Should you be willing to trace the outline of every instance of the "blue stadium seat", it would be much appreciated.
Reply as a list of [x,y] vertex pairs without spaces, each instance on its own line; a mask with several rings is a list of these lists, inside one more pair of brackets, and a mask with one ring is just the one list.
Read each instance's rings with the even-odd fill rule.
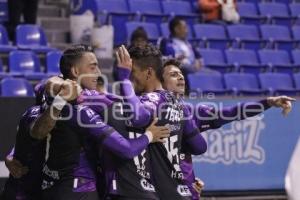
[[236,25],[233,25],[227,26],[228,34],[230,39],[233,40],[232,46],[235,48],[241,48],[257,50],[262,48],[266,44],[260,38],[260,34],[258,29],[257,26],[253,25],[247,25],[240,24]]
[[295,65],[299,65],[300,67],[300,50],[298,49],[294,49],[296,50],[293,50],[291,55],[292,55],[293,62]]
[[231,72],[234,68],[234,66],[232,65],[228,65],[226,61],[222,51],[217,49],[201,49],[199,50],[201,57],[202,55],[204,65],[209,68],[216,70],[222,73]]
[[273,0],[274,2],[286,4],[288,5],[288,4],[293,2],[295,0]]
[[98,13],[99,17],[99,18],[104,17],[106,17],[104,18],[102,23],[105,23],[112,24],[114,28],[114,45],[117,46],[125,43],[126,41],[126,35],[124,34],[124,30],[126,29],[125,25],[126,23],[134,18],[135,13],[130,13],[129,10],[126,0],[97,0]]
[[129,6],[130,13],[131,12],[141,16],[141,21],[156,23],[157,25],[163,22],[163,21],[167,21],[169,15],[163,14],[160,1],[146,0],[128,0]]
[[40,72],[40,64],[39,60],[37,56],[34,52],[30,51],[12,51],[9,55],[9,70],[11,75],[16,76],[24,76],[29,79],[34,79],[34,80],[38,79],[42,79],[46,77],[45,73]]
[[34,95],[33,87],[30,84],[26,79],[20,78],[4,78],[1,82],[1,96],[6,97],[16,97],[14,96],[21,97],[33,97]]
[[227,89],[230,89],[236,92],[236,94],[241,95],[252,96],[263,95],[267,94],[267,91],[265,90],[260,89],[259,84],[259,83],[256,76],[254,74],[242,73],[226,73],[228,74],[224,74],[224,78],[225,84]]
[[295,88],[298,90],[300,90],[300,73],[297,73],[293,75],[294,82],[295,84]]
[[158,28],[156,24],[155,23],[139,22],[127,22],[126,25],[127,41],[130,41],[131,36],[132,32],[138,28],[139,27],[143,27],[144,29],[147,33],[148,38],[151,42],[156,43],[157,39],[160,37],[160,33]]
[[60,51],[52,51],[47,54],[47,61],[46,59],[47,67],[47,73],[49,76],[58,75],[60,74],[60,59],[62,55],[62,52]]
[[224,27],[220,25],[206,24],[195,24],[194,27],[195,38],[200,40],[200,46],[203,47],[203,43],[206,48],[214,48],[223,49],[227,48],[228,44],[228,41],[225,29]]
[[48,46],[46,37],[44,32],[42,28],[37,25],[32,25],[26,24],[28,25],[18,25],[16,29],[16,43],[19,49],[29,49],[34,51],[38,53],[45,53],[50,51],[54,49]]
[[182,1],[162,1],[162,6],[164,14],[171,14],[171,16],[176,16],[184,18],[189,24],[193,24],[198,21],[200,14],[198,13],[193,13],[193,10],[191,5],[190,2]]
[[295,40],[299,42],[300,40],[300,26],[293,26],[292,28],[292,32],[294,40]]
[[292,39],[291,34],[291,33],[288,27],[284,26],[276,25],[261,25],[260,28],[262,36],[263,39],[269,41],[269,44],[268,44],[270,48],[281,49],[283,49],[289,51],[293,49],[293,48],[297,46],[297,42]]
[[221,74],[210,74],[200,73],[197,73],[193,74],[188,74],[188,81],[190,89],[190,92],[195,92],[207,94],[208,93],[213,93],[216,95],[226,95],[233,94],[233,91],[231,90],[226,89],[224,86],[223,79]]
[[298,71],[299,71],[299,66],[293,64],[289,55],[287,51],[281,50],[261,50],[258,52],[261,63],[261,64],[266,65],[267,65],[275,72],[289,73],[292,74]]
[[8,9],[7,0],[1,0],[0,3],[0,22],[2,23],[8,21]]
[[267,71],[268,66],[266,65],[261,65],[259,62],[256,52],[252,50],[244,50],[233,49],[225,51],[226,59],[227,57],[227,63],[235,66],[237,70],[238,69],[242,72],[258,74],[263,72]]
[[[167,23],[162,23],[161,25],[160,23],[160,28],[162,35],[162,37],[167,38],[171,37],[170,36],[169,24]],[[188,27],[188,34],[187,36],[188,40],[192,41],[194,40],[193,33],[193,29],[189,27],[191,26],[189,24]]]
[[13,50],[16,50],[17,48],[9,44],[8,34],[6,28],[2,25],[0,25],[0,52],[3,53],[7,53]]
[[290,6],[289,7],[291,12],[291,16],[294,17],[299,18],[300,14],[300,3],[292,3],[288,5]]
[[2,79],[6,77],[10,77],[10,74],[4,71],[2,59],[0,59],[0,79]]
[[270,23],[274,23],[280,25],[292,26],[292,17],[290,16],[288,8],[286,4],[278,3],[259,3],[258,8],[259,6],[259,11],[262,16],[265,16],[269,18],[270,22]]
[[238,2],[237,5],[238,10],[240,15],[241,21],[241,23],[246,24],[259,25],[267,20],[267,18],[259,15],[257,8],[255,3],[245,2]]
[[294,87],[293,82],[290,75],[286,74],[276,73],[264,73],[259,75],[260,84],[262,89],[270,90],[269,91],[270,95],[292,95],[290,96],[298,95],[299,93],[299,91]]

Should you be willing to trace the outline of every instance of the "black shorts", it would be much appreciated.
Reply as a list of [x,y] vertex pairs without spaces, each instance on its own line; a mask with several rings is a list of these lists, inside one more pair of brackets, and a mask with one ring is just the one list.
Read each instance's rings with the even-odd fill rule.
[[0,191],[0,200],[15,200],[19,199],[26,200],[39,200],[41,199],[41,195],[40,188],[35,188],[34,190],[30,191],[25,191],[24,189],[24,185],[20,184],[18,184],[9,180],[8,180],[5,185],[2,193],[2,195]]
[[[54,186],[48,189],[42,191],[42,200],[100,200],[98,195],[97,191],[85,192],[74,192],[73,189],[72,185],[73,181],[68,181],[61,183]],[[70,184],[71,182],[71,186]]]

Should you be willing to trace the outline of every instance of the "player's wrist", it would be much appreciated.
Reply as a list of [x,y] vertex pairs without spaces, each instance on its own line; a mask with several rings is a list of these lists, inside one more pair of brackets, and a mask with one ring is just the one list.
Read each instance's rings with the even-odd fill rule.
[[274,104],[273,97],[267,97],[266,101],[267,99],[267,103],[270,107],[274,106]]
[[56,108],[57,110],[61,111],[63,108],[67,103],[67,101],[63,99],[60,95],[56,95],[53,101],[52,106]]
[[145,133],[145,134],[147,137],[150,144],[153,140],[153,133],[151,131],[147,130]]

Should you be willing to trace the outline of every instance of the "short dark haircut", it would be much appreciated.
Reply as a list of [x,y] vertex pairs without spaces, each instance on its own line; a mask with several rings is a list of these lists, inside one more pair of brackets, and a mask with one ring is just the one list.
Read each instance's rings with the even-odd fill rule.
[[133,43],[133,41],[139,38],[141,38],[146,41],[148,41],[148,37],[146,32],[143,27],[139,27],[133,31],[131,35],[131,43]]
[[144,70],[145,70],[150,67],[154,70],[157,77],[158,78],[160,79],[162,66],[162,55],[159,49],[150,43],[149,43],[145,45],[147,46],[142,47],[138,46],[130,46],[128,50],[131,58],[132,58],[135,63]]
[[172,65],[176,67],[181,70],[181,62],[177,59],[169,59],[165,61],[162,67],[161,73],[161,77],[160,77],[161,79],[162,84],[164,82],[163,75],[164,71],[166,67]]
[[179,17],[174,17],[169,23],[169,28],[171,36],[174,36],[175,34],[175,29],[181,22],[182,20],[183,22],[183,19]]
[[93,54],[93,50],[92,47],[88,45],[79,44],[77,45],[73,45],[69,48],[64,51],[62,56],[60,60],[60,70],[62,74],[64,79],[69,78],[70,78],[71,70],[71,69],[85,53],[92,52]]

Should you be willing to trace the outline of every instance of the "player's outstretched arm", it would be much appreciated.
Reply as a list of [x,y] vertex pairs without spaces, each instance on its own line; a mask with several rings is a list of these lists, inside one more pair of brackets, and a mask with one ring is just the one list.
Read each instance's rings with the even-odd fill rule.
[[266,99],[256,102],[247,102],[239,104],[235,106],[230,107],[226,107],[222,109],[212,108],[205,106],[198,106],[195,114],[194,115],[197,125],[200,129],[202,131],[219,128],[224,125],[233,121],[240,120],[255,116],[263,112],[272,107],[280,107],[284,110],[282,112],[285,116],[289,113],[292,107],[291,102],[296,100],[290,97],[284,96],[279,96],[277,97],[269,97]]
[[56,121],[59,117],[61,111],[68,101],[72,101],[78,97],[81,90],[80,86],[74,81],[68,80],[64,80],[59,86],[59,92],[57,93],[58,85],[58,83],[54,83],[57,85],[53,87],[51,86],[46,87],[49,88],[57,88],[50,92],[53,94],[58,94],[54,97],[54,99],[52,103],[35,121],[32,125],[31,127],[30,134],[33,138],[38,139],[40,140],[45,138],[51,131],[54,128]]
[[80,116],[80,118],[74,119],[77,120],[77,123],[81,129],[83,134],[88,134],[88,137],[91,137],[98,142],[98,145],[112,152],[119,157],[127,159],[131,159],[139,154],[146,148],[149,143],[158,142],[162,142],[164,137],[165,138],[169,136],[170,132],[167,127],[156,127],[155,125],[156,121],[154,121],[143,135],[138,138],[134,139],[126,139],[112,127],[104,123],[102,118],[91,109],[86,106],[79,106],[77,111],[74,112],[79,112],[79,114],[73,114],[73,116]]
[[152,117],[151,113],[147,109],[140,101],[138,97],[136,95],[131,82],[129,79],[131,73],[132,67],[132,61],[128,52],[124,45],[120,46],[122,47],[119,47],[116,53],[117,60],[118,64],[117,74],[118,78],[118,81],[121,81],[121,93],[124,97],[124,101],[129,104],[131,108],[131,112],[128,112],[127,115],[130,115],[132,126],[139,127],[144,127],[150,124]]

